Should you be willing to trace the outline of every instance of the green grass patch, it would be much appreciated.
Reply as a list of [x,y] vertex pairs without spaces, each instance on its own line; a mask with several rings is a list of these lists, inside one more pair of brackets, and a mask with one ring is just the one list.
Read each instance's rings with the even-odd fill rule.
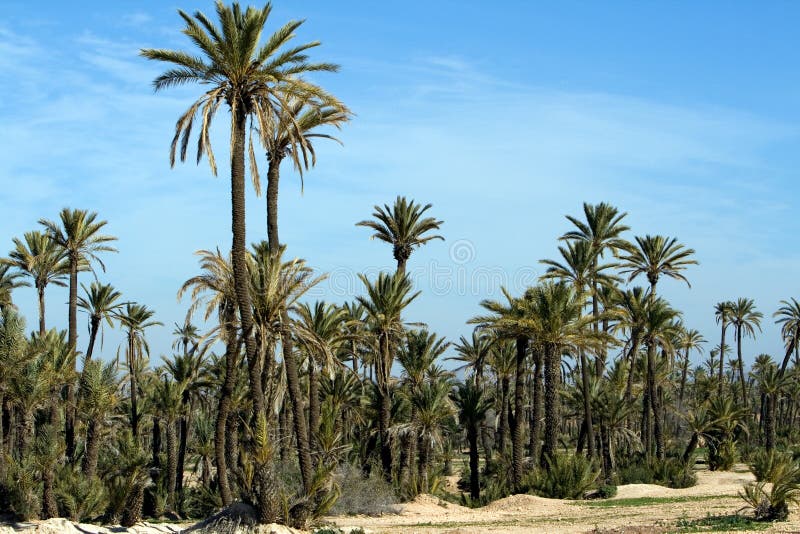
[[758,522],[751,518],[734,514],[732,515],[709,516],[705,518],[692,520],[684,519],[678,521],[676,532],[683,533],[710,532],[725,531],[754,531],[765,530],[773,525],[769,522]]
[[620,507],[632,507],[654,505],[674,503],[703,501],[727,498],[735,498],[730,496],[708,495],[703,496],[687,496],[665,497],[643,497],[584,501],[575,501],[577,505],[603,508]]

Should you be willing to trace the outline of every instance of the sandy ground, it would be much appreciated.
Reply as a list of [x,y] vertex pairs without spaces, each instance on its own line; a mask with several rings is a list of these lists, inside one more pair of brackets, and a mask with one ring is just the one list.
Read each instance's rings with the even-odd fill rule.
[[[427,534],[531,533],[536,532],[559,533],[596,531],[613,533],[676,532],[681,522],[734,514],[741,510],[744,503],[737,495],[742,485],[754,479],[742,464],[730,472],[698,472],[698,485],[684,489],[672,489],[654,485],[638,484],[618,486],[618,495],[606,502],[609,506],[596,506],[597,501],[568,501],[524,495],[515,495],[492,503],[480,509],[469,509],[425,494],[405,505],[401,513],[376,517],[354,516],[330,518],[339,526],[362,526],[366,531],[380,532]],[[794,509],[789,522],[776,523],[765,532],[800,532],[800,510]],[[631,503],[628,499],[644,498],[671,499],[671,502]],[[611,501],[620,503],[610,507]]]

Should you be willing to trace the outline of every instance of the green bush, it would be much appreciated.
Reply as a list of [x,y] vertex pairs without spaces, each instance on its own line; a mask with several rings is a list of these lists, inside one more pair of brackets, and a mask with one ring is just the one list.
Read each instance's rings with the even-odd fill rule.
[[41,484],[38,479],[32,455],[29,455],[19,460],[6,456],[7,467],[5,485],[10,506],[10,511],[22,520],[37,519],[41,511],[41,502],[40,497],[42,493]]
[[770,468],[766,474],[767,478],[763,480],[746,484],[740,494],[741,498],[753,509],[756,520],[762,521],[787,520],[789,512],[788,505],[800,502],[800,469],[787,455],[777,454],[772,457]]
[[790,456],[785,453],[778,452],[774,450],[768,452],[765,450],[761,450],[752,454],[749,465],[750,470],[758,481],[770,481],[774,476],[776,467],[786,462],[791,462],[794,460]]
[[537,494],[544,497],[566,499],[582,499],[587,491],[595,486],[600,473],[596,466],[583,455],[557,454],[548,458],[546,468],[540,470],[532,481],[532,490]]
[[597,492],[598,498],[604,499],[608,499],[616,496],[617,492],[617,486],[610,484],[604,484],[599,487]]
[[736,460],[737,452],[735,442],[729,439],[720,442],[714,445],[709,444],[708,451],[708,466],[711,471],[726,471],[731,469]]
[[57,473],[55,491],[60,514],[76,522],[86,522],[98,519],[106,511],[108,504],[108,497],[106,488],[100,479],[96,477],[88,479],[78,470],[69,466],[65,466]]

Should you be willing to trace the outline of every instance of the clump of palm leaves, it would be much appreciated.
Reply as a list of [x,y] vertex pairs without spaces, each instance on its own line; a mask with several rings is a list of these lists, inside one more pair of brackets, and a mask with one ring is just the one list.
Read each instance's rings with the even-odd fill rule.
[[739,494],[749,507],[753,510],[756,520],[763,521],[787,520],[789,512],[788,504],[796,504],[800,502],[800,468],[785,455],[775,455],[772,460],[767,479],[749,483],[745,485]]
[[758,482],[772,480],[776,474],[776,470],[781,468],[782,465],[788,461],[792,462],[793,460],[789,454],[773,450],[768,451],[764,450],[758,450],[752,453],[749,466],[750,470],[753,474]]
[[582,499],[588,491],[596,487],[600,472],[595,464],[582,455],[562,454],[557,454],[547,457],[545,467],[539,471],[532,481],[532,491],[542,497],[565,499]]
[[105,486],[98,477],[87,478],[77,469],[66,464],[57,472],[55,492],[60,514],[76,522],[85,522],[95,520],[104,514],[108,505],[108,494]]
[[7,456],[5,460],[7,467],[4,485],[8,493],[7,495],[11,511],[21,520],[38,519],[41,509],[41,484],[37,476],[34,459],[32,456],[24,456],[18,459]]

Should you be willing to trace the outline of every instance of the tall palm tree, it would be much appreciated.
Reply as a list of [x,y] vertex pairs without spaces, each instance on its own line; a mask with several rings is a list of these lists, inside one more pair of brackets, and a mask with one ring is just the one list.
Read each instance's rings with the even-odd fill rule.
[[659,235],[653,236],[647,235],[643,237],[635,237],[636,245],[629,246],[621,255],[621,261],[622,273],[628,275],[628,283],[641,274],[646,276],[650,285],[650,291],[651,298],[655,298],[657,284],[661,276],[665,276],[686,282],[690,286],[688,279],[681,273],[690,265],[698,265],[697,261],[692,258],[696,251],[677,242],[677,238],[669,238]]
[[37,292],[39,309],[39,334],[43,336],[46,330],[45,315],[45,290],[48,284],[53,284],[61,287],[65,286],[64,279],[69,273],[69,263],[65,249],[60,247],[44,233],[39,231],[33,231],[24,233],[24,241],[17,238],[12,239],[15,247],[9,254],[9,258],[3,262],[13,266],[32,279]]
[[[563,259],[563,263],[553,260],[546,259],[539,262],[548,266],[547,272],[543,275],[542,279],[556,279],[570,283],[579,295],[591,295],[594,308],[592,316],[596,319],[599,315],[597,307],[597,293],[600,287],[613,287],[616,278],[603,272],[612,265],[598,265],[598,258],[601,249],[593,247],[592,241],[588,240],[569,241],[566,247],[559,245],[559,251]],[[587,440],[587,454],[590,459],[594,457],[595,442],[590,399],[588,395],[583,395],[584,423]],[[580,351],[579,357],[582,387],[583,391],[589,391],[590,370],[587,361],[585,352]],[[602,355],[596,355],[599,360]],[[594,327],[598,324],[595,319]]]
[[414,410],[414,418],[410,423],[414,434],[418,439],[419,454],[417,460],[418,476],[421,492],[429,492],[429,465],[432,454],[436,449],[441,448],[445,440],[443,430],[447,421],[451,418],[454,413],[453,405],[448,395],[451,385],[448,379],[426,381],[412,393],[410,400]]
[[[97,254],[104,252],[116,252],[116,249],[109,244],[118,238],[100,233],[108,221],[97,220],[97,213],[79,209],[64,208],[60,211],[58,222],[40,218],[39,223],[43,225],[49,238],[65,252],[69,265],[69,311],[68,320],[69,346],[72,351],[77,351],[78,272],[84,268],[91,269],[91,263],[96,261],[104,271],[106,267]],[[68,404],[65,420],[66,455],[71,458],[75,455],[75,391],[71,383],[66,387]]]
[[729,301],[725,301],[715,304],[715,318],[717,323],[721,325],[721,339],[719,347],[718,390],[718,394],[721,394],[723,383],[724,357],[727,352],[727,348],[725,342],[726,330],[729,325],[733,306],[733,303]]
[[405,197],[397,196],[394,205],[374,206],[373,219],[359,222],[355,226],[363,226],[375,231],[371,237],[392,245],[394,258],[397,262],[397,270],[398,274],[404,274],[406,269],[406,263],[414,249],[434,239],[445,240],[442,236],[437,234],[427,235],[431,232],[439,230],[443,222],[432,217],[425,217],[425,212],[432,207],[432,204],[421,205],[412,200],[409,202]]
[[[0,411],[4,419],[10,415],[8,410],[10,402],[9,398],[13,383],[20,371],[26,365],[28,358],[27,341],[25,335],[25,319],[10,307],[0,308]],[[11,443],[10,436],[4,433],[4,423],[0,420],[0,450],[7,454],[11,454]]]
[[776,410],[778,398],[783,389],[788,383],[787,377],[781,375],[777,366],[770,361],[768,365],[764,366],[756,376],[759,387],[764,396],[765,402],[762,416],[763,420],[764,443],[765,447],[768,452],[774,449],[776,438]]
[[561,367],[561,357],[564,352],[575,355],[585,350],[599,350],[607,340],[604,334],[589,329],[596,319],[582,315],[586,298],[565,282],[546,282],[528,291],[535,322],[534,337],[543,346],[545,383],[544,405],[545,409],[545,427],[542,455],[543,465],[549,465],[546,458],[552,458],[556,451],[560,418],[560,403],[559,390]]
[[176,492],[178,473],[178,446],[175,425],[185,409],[182,400],[184,385],[165,377],[161,380],[156,381],[155,387],[152,392],[154,407],[158,417],[164,424],[166,430],[167,472],[166,484],[168,497],[167,502],[174,512],[177,508]]
[[750,337],[755,337],[755,330],[761,331],[761,321],[763,314],[755,309],[755,304],[753,299],[745,298],[740,298],[732,304],[730,318],[736,336],[738,365],[739,374],[743,404],[747,402],[748,395],[744,375],[744,366],[742,356],[742,341],[743,335]]
[[460,425],[466,430],[469,447],[470,487],[470,498],[476,503],[480,498],[478,439],[480,425],[492,405],[493,399],[487,396],[477,384],[469,381],[458,385],[451,398],[458,410],[458,417]]
[[22,279],[24,275],[20,272],[12,270],[12,266],[0,262],[0,311],[10,307],[14,308],[11,294],[14,289],[21,287],[27,287],[29,284]]
[[458,371],[465,369],[469,369],[473,376],[474,383],[482,388],[484,369],[491,353],[493,341],[489,333],[481,329],[476,328],[473,331],[470,339],[461,336],[454,346],[457,355],[446,359],[465,363],[455,370]]
[[776,324],[781,325],[781,333],[786,346],[786,353],[780,368],[780,374],[784,375],[791,356],[797,349],[800,344],[800,303],[794,297],[789,300],[783,300],[780,302],[781,306],[773,315],[776,319]]
[[[576,228],[564,234],[560,239],[570,241],[583,241],[588,243],[594,253],[594,267],[591,271],[596,275],[600,273],[597,265],[607,250],[616,256],[631,245],[621,235],[631,229],[621,222],[627,215],[626,211],[621,213],[617,208],[604,202],[595,205],[584,203],[583,207],[585,222],[571,216],[566,217]],[[592,313],[596,318],[599,314],[599,306],[601,287],[600,280],[591,280]],[[604,354],[596,359],[596,374],[601,377],[605,363]],[[595,322],[595,328],[600,326]]]
[[[515,340],[515,360],[514,413],[512,431],[512,483],[516,491],[522,484],[524,448],[523,418],[526,369],[526,359],[529,351],[530,341],[535,332],[536,318],[534,314],[530,292],[526,292],[522,297],[513,297],[504,286],[501,290],[507,302],[488,300],[482,300],[480,304],[491,315],[477,316],[468,321],[483,328],[488,328],[501,338]],[[535,378],[539,376],[538,364],[535,370]]]
[[421,294],[413,291],[411,282],[407,275],[397,273],[393,276],[382,271],[373,283],[365,275],[358,274],[366,289],[366,295],[357,297],[357,300],[364,308],[369,330],[375,340],[378,351],[375,366],[376,387],[379,398],[379,429],[381,444],[381,460],[384,477],[390,481],[392,469],[392,452],[389,436],[392,403],[390,381],[395,349],[405,330],[402,315],[406,307]]
[[131,431],[134,437],[138,437],[140,415],[138,407],[139,386],[137,382],[141,359],[149,353],[149,346],[145,338],[145,329],[155,326],[160,326],[164,324],[151,318],[156,314],[145,305],[132,302],[127,302],[125,307],[115,311],[114,316],[126,331],[126,347],[125,354],[129,377],[129,388],[131,412],[130,417]]
[[[249,7],[243,11],[237,2],[228,7],[219,0],[215,4],[219,26],[199,11],[192,16],[179,10],[186,25],[183,31],[200,50],[201,56],[167,49],[143,49],[141,53],[144,57],[174,65],[153,81],[155,91],[187,84],[211,85],[201,98],[194,102],[178,120],[170,152],[170,162],[174,165],[176,152],[180,151],[180,160],[185,161],[189,140],[196,117],[200,113],[202,121],[197,148],[198,161],[206,153],[213,175],[217,170],[209,135],[213,118],[220,105],[225,103],[230,113],[232,250],[231,255],[241,330],[248,362],[257,359],[246,258],[245,194],[245,151],[248,151],[251,178],[256,179],[259,174],[251,135],[246,149],[248,123],[252,132],[256,127],[266,136],[274,127],[275,119],[287,105],[287,94],[320,94],[322,89],[301,79],[301,74],[317,71],[336,71],[337,66],[327,63],[310,63],[305,52],[321,44],[317,41],[295,46],[290,44],[302,20],[285,23],[260,46],[261,35],[272,8],[270,2],[260,9]],[[309,492],[312,484],[310,453],[301,443],[299,448],[303,487]],[[289,388],[291,397],[299,390],[296,363],[290,351],[284,351],[288,381],[298,386]],[[251,392],[256,392],[257,384],[251,384]],[[291,398],[294,403],[302,402],[299,398]],[[278,239],[271,239],[278,247]]]
[[109,284],[102,284],[97,281],[93,281],[88,289],[82,284],[86,297],[78,297],[78,306],[86,311],[90,317],[90,332],[88,348],[85,357],[85,361],[90,361],[92,357],[97,334],[101,326],[103,320],[105,320],[109,327],[113,327],[112,316],[123,304],[117,300],[121,297],[121,293]]
[[190,349],[189,350],[190,345],[196,345],[201,337],[199,329],[187,319],[183,324],[175,323],[175,327],[172,333],[175,338],[172,345],[172,349],[175,350],[182,349],[183,355],[188,356]]

